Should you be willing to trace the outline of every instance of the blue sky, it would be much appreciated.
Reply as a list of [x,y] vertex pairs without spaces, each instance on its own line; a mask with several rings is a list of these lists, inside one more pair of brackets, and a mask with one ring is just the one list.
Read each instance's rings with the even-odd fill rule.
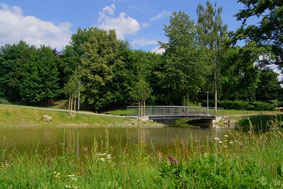
[[[15,43],[22,39],[31,44],[37,45],[44,44],[61,49],[67,44],[70,39],[71,34],[76,33],[78,27],[85,28],[95,26],[104,29],[116,29],[119,39],[126,39],[131,43],[133,48],[151,51],[158,48],[157,41],[166,41],[163,30],[164,24],[168,24],[170,15],[173,11],[177,11],[181,10],[187,13],[192,19],[196,20],[196,8],[199,3],[204,4],[206,0],[112,0],[82,0],[78,1],[70,0],[48,0],[44,1],[34,0],[0,0],[0,45],[7,43]],[[217,2],[217,5],[223,7],[222,19],[224,23],[228,25],[228,30],[234,30],[241,25],[233,15],[237,13],[243,6],[235,0],[218,0],[210,2]]]

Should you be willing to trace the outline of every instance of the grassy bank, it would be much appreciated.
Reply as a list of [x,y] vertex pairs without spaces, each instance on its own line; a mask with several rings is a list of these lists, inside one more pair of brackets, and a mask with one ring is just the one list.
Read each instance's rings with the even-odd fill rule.
[[[22,107],[10,105],[0,105],[0,126],[15,127],[43,126],[47,126],[66,127],[64,126],[73,127],[134,127],[138,126],[149,127],[154,127],[161,126],[160,124],[149,122],[137,122],[137,120],[120,117],[109,116],[81,114],[77,114],[75,113],[71,116],[66,112],[55,111],[30,107]],[[48,115],[52,117],[52,121],[48,122],[43,121],[42,118],[43,115]]]
[[143,135],[139,138],[139,142],[134,149],[135,153],[131,153],[128,148],[122,146],[122,143],[118,138],[115,146],[109,146],[108,140],[102,141],[94,141],[90,155],[82,159],[78,158],[75,153],[75,149],[67,148],[62,144],[65,153],[54,156],[48,153],[42,154],[35,152],[23,154],[13,153],[7,154],[4,149],[0,155],[0,188],[151,188],[267,188],[282,188],[283,168],[282,133],[275,128],[271,131],[260,135],[240,133],[233,136],[222,136],[218,138],[211,138],[207,145],[203,146],[196,140],[184,141],[176,140],[174,149],[168,154],[163,154],[154,150],[154,146],[146,146],[143,142]]

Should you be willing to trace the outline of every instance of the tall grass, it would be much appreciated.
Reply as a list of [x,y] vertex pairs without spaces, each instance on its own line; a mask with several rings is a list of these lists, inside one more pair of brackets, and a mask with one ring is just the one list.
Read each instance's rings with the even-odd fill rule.
[[176,138],[174,147],[167,155],[155,150],[154,145],[145,145],[146,133],[142,128],[139,131],[138,143],[133,150],[123,145],[121,139],[117,138],[116,146],[111,146],[109,142],[108,131],[106,128],[106,137],[103,141],[100,139],[95,139],[89,154],[84,157],[77,156],[76,151],[76,146],[66,146],[65,142],[62,145],[62,153],[55,155],[48,153],[28,152],[21,154],[15,151],[10,153],[3,151],[0,156],[0,188],[282,188],[283,168],[282,133],[277,127],[273,127],[270,131],[259,135],[255,133],[238,133],[233,136],[223,136],[219,138],[210,138],[206,145],[202,145],[198,140],[188,140],[184,141]]

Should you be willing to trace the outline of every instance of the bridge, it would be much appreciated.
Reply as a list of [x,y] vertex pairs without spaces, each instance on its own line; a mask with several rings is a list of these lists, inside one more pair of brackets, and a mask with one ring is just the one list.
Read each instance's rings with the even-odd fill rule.
[[139,112],[143,112],[142,119],[159,120],[185,119],[183,118],[190,119],[196,119],[213,120],[217,118],[215,117],[224,117],[224,109],[222,108],[218,108],[216,113],[213,108],[200,107],[190,106],[147,106],[142,110],[144,111],[140,110],[138,106],[128,106],[127,109],[127,116],[129,117],[138,118],[139,114]]

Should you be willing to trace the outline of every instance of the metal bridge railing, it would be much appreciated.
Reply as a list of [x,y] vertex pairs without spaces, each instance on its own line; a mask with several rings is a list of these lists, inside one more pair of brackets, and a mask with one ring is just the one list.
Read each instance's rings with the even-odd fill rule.
[[[208,117],[223,116],[224,118],[224,110],[223,108],[219,108],[217,109],[217,113],[215,113],[214,108],[199,107],[191,106],[146,106],[145,109],[145,116],[157,117],[158,116],[174,116],[178,117],[183,116],[199,116]],[[139,107],[137,106],[128,106],[127,109],[127,116],[131,117],[135,117],[138,116],[139,111]]]

